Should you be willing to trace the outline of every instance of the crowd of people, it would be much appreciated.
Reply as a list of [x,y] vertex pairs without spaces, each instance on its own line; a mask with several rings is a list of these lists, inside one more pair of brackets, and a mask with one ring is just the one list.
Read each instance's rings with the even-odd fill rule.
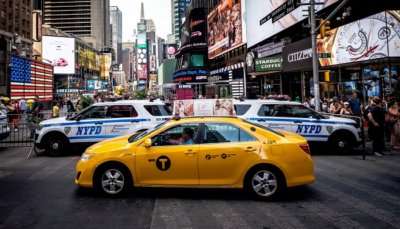
[[[399,102],[395,97],[388,96],[383,100],[378,97],[369,97],[367,104],[363,106],[360,100],[357,92],[353,92],[350,98],[345,98],[339,99],[335,97],[331,99],[321,99],[321,111],[327,113],[338,115],[360,117],[365,125],[368,129],[368,136],[373,144],[373,151],[376,155],[381,156],[385,150],[385,139],[390,142],[391,150],[398,151],[400,150],[400,119]],[[306,100],[303,104],[308,107],[315,108],[315,98],[311,98]]]

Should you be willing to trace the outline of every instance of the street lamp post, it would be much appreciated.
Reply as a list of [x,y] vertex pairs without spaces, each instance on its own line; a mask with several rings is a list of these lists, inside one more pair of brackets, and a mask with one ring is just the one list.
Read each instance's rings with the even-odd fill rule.
[[312,51],[312,60],[313,74],[314,94],[314,103],[316,111],[320,111],[320,99],[319,68],[317,48],[317,40],[315,10],[315,0],[310,0],[310,19],[311,31]]

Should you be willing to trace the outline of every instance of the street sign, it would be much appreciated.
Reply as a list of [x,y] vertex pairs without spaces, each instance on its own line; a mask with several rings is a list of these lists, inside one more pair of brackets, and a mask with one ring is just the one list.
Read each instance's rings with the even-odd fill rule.
[[287,1],[278,7],[269,14],[260,20],[260,25],[262,25],[271,19],[273,23],[282,18],[297,8],[301,3],[299,0],[289,0]]
[[331,53],[318,53],[319,58],[331,58]]

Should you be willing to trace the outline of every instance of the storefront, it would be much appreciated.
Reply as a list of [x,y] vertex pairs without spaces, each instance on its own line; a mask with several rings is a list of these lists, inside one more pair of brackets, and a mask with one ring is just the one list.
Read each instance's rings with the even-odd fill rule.
[[206,90],[206,97],[209,98],[219,97],[220,98],[238,98],[242,97],[246,94],[245,89],[246,84],[245,79],[246,74],[245,73],[244,62],[240,62],[240,63],[229,65],[226,67],[214,70],[210,72],[210,76],[208,80],[208,84]]
[[299,98],[303,100],[312,95],[313,93],[311,85],[312,85],[312,59],[311,38],[305,38],[305,39],[286,45],[283,49],[282,58],[283,56],[282,69],[282,88],[281,90],[282,94],[289,95],[292,99]]
[[247,92],[248,98],[252,99],[270,95],[275,95],[282,94],[282,76],[281,72],[283,59],[281,54],[266,57],[258,58],[253,59],[254,53],[249,53],[246,60],[247,64],[248,73],[247,88],[248,94]]

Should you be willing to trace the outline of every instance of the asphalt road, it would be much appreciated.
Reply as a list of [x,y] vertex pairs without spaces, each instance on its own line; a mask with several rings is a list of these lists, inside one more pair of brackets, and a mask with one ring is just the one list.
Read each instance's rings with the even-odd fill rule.
[[253,201],[240,191],[234,190],[143,189],[133,192],[125,198],[110,199],[97,195],[91,191],[79,189],[73,184],[75,163],[80,156],[71,156],[58,158],[40,157],[25,159],[28,149],[0,149],[0,229],[25,228],[135,228],[337,228],[400,228],[400,154],[381,157],[368,156],[366,161],[362,161],[360,156],[329,156],[325,155],[315,156],[317,182],[309,186],[292,189],[282,199],[272,202]]

